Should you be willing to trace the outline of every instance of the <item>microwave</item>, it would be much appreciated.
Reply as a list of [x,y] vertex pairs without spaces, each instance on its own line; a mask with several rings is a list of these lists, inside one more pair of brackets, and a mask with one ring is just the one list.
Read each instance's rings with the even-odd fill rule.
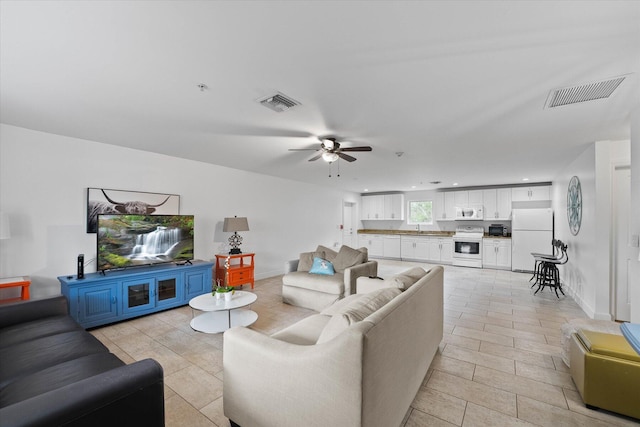
[[489,236],[507,236],[507,227],[504,226],[499,224],[491,224],[488,229],[488,232]]
[[455,220],[483,220],[483,206],[472,206],[470,207],[456,207],[456,213]]

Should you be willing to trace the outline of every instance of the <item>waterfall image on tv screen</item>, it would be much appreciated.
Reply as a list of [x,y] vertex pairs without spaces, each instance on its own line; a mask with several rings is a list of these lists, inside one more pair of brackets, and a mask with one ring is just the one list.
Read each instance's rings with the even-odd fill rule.
[[98,215],[97,245],[97,267],[98,271],[131,267],[170,262],[182,263],[193,259],[194,236],[194,215]]

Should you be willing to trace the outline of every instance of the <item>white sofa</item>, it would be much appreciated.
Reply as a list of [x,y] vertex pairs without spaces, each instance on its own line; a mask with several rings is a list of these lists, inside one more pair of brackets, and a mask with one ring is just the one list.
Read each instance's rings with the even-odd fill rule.
[[404,292],[396,288],[385,288],[365,294],[355,294],[271,336],[244,327],[234,327],[224,333],[224,414],[235,424],[243,427],[332,426],[348,427],[355,426],[378,427],[399,426],[422,383],[443,336],[443,268],[437,265]]
[[[285,273],[283,277],[283,285],[282,292],[283,302],[293,305],[319,311],[346,296],[356,293],[356,281],[359,277],[377,276],[378,261],[368,261],[367,248],[354,249],[343,245],[338,252],[320,245],[315,252],[302,253],[299,259],[288,261],[285,265]],[[330,261],[335,268],[335,275],[325,275],[313,274],[309,272],[314,256]]]

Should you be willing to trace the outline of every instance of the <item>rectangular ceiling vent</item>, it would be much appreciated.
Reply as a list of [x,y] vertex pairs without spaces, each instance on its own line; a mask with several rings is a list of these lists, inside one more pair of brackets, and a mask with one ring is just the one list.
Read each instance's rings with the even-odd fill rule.
[[283,112],[288,110],[300,104],[300,103],[285,95],[281,93],[276,93],[276,94],[269,96],[258,101],[262,105],[274,111],[279,112]]
[[550,108],[601,99],[610,97],[612,94],[624,80],[627,76],[622,76],[606,80],[575,86],[552,90],[549,94],[545,108]]

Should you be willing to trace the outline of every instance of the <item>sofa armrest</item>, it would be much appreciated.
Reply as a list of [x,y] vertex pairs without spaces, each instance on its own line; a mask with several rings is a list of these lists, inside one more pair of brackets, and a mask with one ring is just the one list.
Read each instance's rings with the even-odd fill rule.
[[164,426],[164,388],[162,367],[154,359],[147,359],[102,373],[0,409],[0,424],[14,427],[66,425],[71,426],[89,425],[94,426]]
[[260,425],[295,426],[361,425],[363,332],[347,331],[329,342],[316,345],[298,345],[280,341],[248,328],[234,327],[224,333],[224,344],[223,363],[224,368],[223,401],[225,416],[244,427]]
[[285,262],[284,274],[297,271],[299,262],[299,259],[295,259],[297,260],[292,260]]
[[377,261],[368,261],[368,262],[356,265],[345,269],[344,271],[345,297],[352,294],[355,294],[357,289],[357,278],[364,276],[368,277],[370,276],[374,277],[377,276],[377,269],[378,265]]
[[17,302],[9,304],[0,305],[0,328],[7,327],[16,324],[23,323],[47,317],[62,315],[68,314],[68,303],[66,297],[61,295],[55,297]]

